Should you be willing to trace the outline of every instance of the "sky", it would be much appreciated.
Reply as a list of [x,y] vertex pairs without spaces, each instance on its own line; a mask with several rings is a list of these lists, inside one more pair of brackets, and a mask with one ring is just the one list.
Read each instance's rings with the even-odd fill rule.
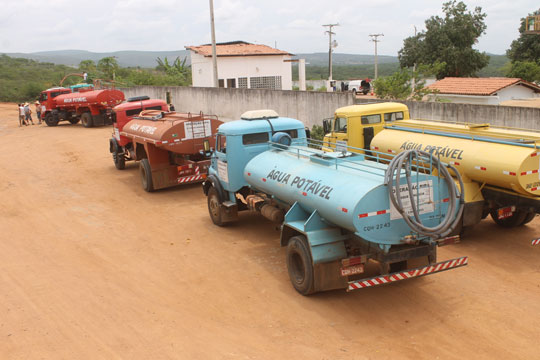
[[[210,27],[209,0],[49,0],[45,1],[25,0],[0,0],[0,52],[31,52],[72,49],[102,52],[129,50],[161,51],[182,49],[189,45],[198,45],[210,42]],[[378,46],[378,54],[396,56],[406,37],[414,35],[414,25],[419,31],[423,29],[425,20],[434,15],[442,15],[442,0],[374,0],[370,1],[348,0],[323,1],[319,0],[214,0],[216,42],[223,42],[239,40],[272,46],[293,53],[328,52],[328,38],[322,24],[339,23],[334,31],[338,45],[334,52],[354,54],[373,54],[374,44],[369,41],[369,34],[383,33]],[[470,11],[479,5],[486,14],[487,31],[479,40],[476,49],[494,54],[504,54],[511,42],[519,36],[518,30],[520,18],[540,8],[538,0],[520,0],[506,1],[482,0],[474,1],[464,0]]]

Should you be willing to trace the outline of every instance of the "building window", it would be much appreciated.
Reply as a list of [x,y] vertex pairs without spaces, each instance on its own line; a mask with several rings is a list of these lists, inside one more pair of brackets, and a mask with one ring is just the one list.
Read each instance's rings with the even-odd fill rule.
[[247,77],[241,77],[243,78],[238,78],[238,88],[248,88],[248,84]]
[[227,79],[227,88],[236,88],[236,79],[232,78],[234,79]]
[[250,80],[250,88],[253,89],[267,89],[280,90],[282,89],[282,85],[281,76],[265,76],[261,77],[251,77]]
[[219,79],[218,82],[218,87],[220,88],[224,88],[225,86],[224,79]]

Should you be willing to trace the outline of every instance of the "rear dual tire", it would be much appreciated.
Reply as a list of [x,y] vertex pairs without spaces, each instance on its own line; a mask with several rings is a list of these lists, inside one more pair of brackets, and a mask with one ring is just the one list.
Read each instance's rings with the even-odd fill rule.
[[81,121],[82,125],[86,128],[92,127],[93,126],[93,122],[91,113],[87,112],[86,112],[81,115]]
[[314,273],[312,257],[306,237],[302,235],[291,237],[288,243],[286,259],[289,276],[291,282],[294,288],[302,295],[309,295],[315,293],[314,284]]
[[498,219],[498,215],[496,210],[491,210],[490,214],[495,223],[503,227],[510,228],[524,225],[532,221],[537,214],[534,212],[528,212],[520,210],[516,210],[513,215],[504,219]]
[[144,190],[148,192],[152,192],[155,190],[153,184],[151,168],[148,159],[145,158],[140,161],[139,165],[139,169],[141,177],[141,182]]

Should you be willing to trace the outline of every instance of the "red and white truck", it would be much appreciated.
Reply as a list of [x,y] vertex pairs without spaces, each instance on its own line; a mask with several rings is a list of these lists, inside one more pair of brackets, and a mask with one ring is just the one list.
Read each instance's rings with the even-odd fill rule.
[[112,89],[93,90],[92,88],[86,89],[79,89],[79,92],[74,93],[71,89],[62,87],[56,87],[42,91],[39,98],[40,105],[45,107],[41,115],[48,126],[56,126],[61,121],[69,121],[72,125],[81,121],[83,126],[88,127],[110,124],[112,121],[111,116],[113,107],[123,102],[125,98],[123,91]]
[[202,182],[206,178],[207,170],[210,165],[210,151],[215,145],[215,137],[218,126],[223,123],[213,115],[179,113],[169,110],[165,101],[143,97],[137,97],[117,106],[113,110],[113,133],[109,143],[109,148],[116,168],[120,170],[125,169],[125,161],[138,161],[143,188],[149,192],[159,189],[184,184]]

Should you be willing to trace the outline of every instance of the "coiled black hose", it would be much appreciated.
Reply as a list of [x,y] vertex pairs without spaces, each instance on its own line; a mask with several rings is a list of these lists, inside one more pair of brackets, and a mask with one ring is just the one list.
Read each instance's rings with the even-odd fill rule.
[[[449,164],[443,163],[431,154],[424,151],[416,150],[407,150],[399,154],[392,159],[385,174],[385,185],[389,186],[390,199],[392,203],[412,230],[420,234],[436,239],[445,237],[455,229],[462,217],[464,206],[464,188],[462,179],[456,168]],[[411,170],[412,166],[416,166],[418,171],[421,164],[432,164],[432,169],[438,169],[440,175],[444,180],[448,188],[450,197],[447,211],[442,221],[436,226],[432,227],[428,227],[423,224],[418,213],[418,209],[413,192],[413,188],[411,180]],[[410,201],[414,217],[408,216],[403,208],[400,193],[400,181],[402,168],[405,170],[405,177],[407,182]],[[461,190],[458,189],[448,169],[451,169],[456,175]],[[458,209],[456,218],[452,219],[456,209]],[[393,185],[395,192],[391,191]]]

